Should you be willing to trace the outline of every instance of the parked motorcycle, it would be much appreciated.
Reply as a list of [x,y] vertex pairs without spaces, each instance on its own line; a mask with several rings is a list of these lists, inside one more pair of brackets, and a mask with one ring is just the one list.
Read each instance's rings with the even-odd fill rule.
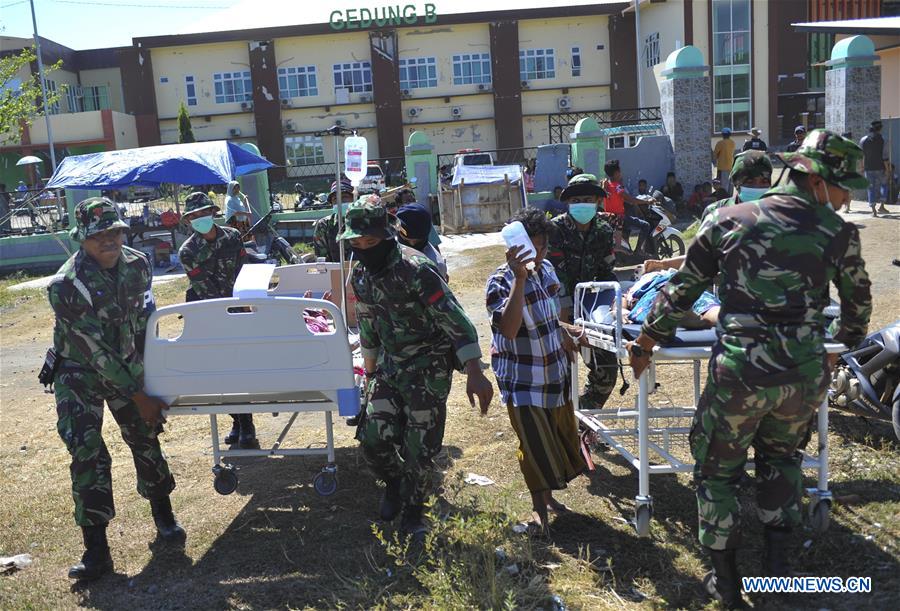
[[301,262],[300,257],[293,250],[289,242],[278,234],[272,221],[274,209],[258,220],[247,232],[242,235],[249,263],[297,264]]
[[627,240],[617,239],[616,256],[625,259],[635,259],[639,254],[641,258],[668,258],[682,256],[686,252],[683,234],[673,226],[671,217],[661,205],[650,199],[651,202],[644,211],[644,218],[652,227],[649,238],[655,244],[657,256],[654,257],[647,253],[638,253],[633,250]]
[[833,374],[828,395],[830,406],[859,415],[892,422],[896,437],[900,440],[900,319],[890,325],[869,335],[858,348],[842,354]]
[[295,199],[294,206],[295,211],[320,209],[328,207],[327,196],[324,203],[315,193],[305,191],[303,185],[300,183],[295,183],[295,191],[297,195]]

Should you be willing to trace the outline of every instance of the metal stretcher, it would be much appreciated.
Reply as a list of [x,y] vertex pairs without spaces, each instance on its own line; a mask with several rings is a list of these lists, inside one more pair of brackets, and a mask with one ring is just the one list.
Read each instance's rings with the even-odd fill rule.
[[[333,494],[337,487],[333,432],[333,412],[343,416],[357,415],[361,397],[353,369],[353,350],[340,310],[331,302],[320,299],[275,296],[264,286],[261,297],[238,297],[193,302],[163,307],[153,313],[149,321],[145,353],[145,384],[148,394],[160,397],[171,406],[167,415],[209,415],[213,454],[214,489],[222,495],[235,491],[238,481],[236,469],[224,460],[233,457],[324,455],[327,462],[313,482],[316,492],[324,496]],[[256,449],[225,449],[220,446],[217,419],[218,414],[290,413],[290,418],[271,447]],[[326,442],[324,448],[287,448],[282,445],[299,413],[324,412]],[[313,333],[306,325],[303,312],[308,309],[326,310],[333,322],[329,333]],[[177,338],[165,338],[160,335],[160,325],[167,317],[183,317],[183,330]],[[306,274],[306,269],[288,270],[278,268],[280,283],[285,283],[280,292],[284,294],[292,283],[284,280],[294,274]],[[249,270],[261,278],[260,269]],[[251,265],[243,268],[262,268],[267,266]]]
[[[577,418],[583,431],[600,443],[604,443],[624,457],[638,473],[638,489],[633,524],[639,537],[648,537],[654,499],[650,494],[650,475],[693,471],[688,445],[688,435],[701,395],[701,363],[709,359],[716,337],[714,329],[698,331],[679,330],[673,345],[656,347],[650,365],[638,381],[638,394],[634,407],[605,407],[601,409],[580,409],[578,402],[578,362],[574,360],[572,370],[572,400]],[[591,347],[612,352],[620,359],[627,359],[626,343],[636,338],[641,327],[623,322],[622,302],[623,282],[591,282],[577,284],[574,302],[574,324],[581,328]],[[803,469],[817,469],[817,487],[805,490],[810,499],[808,515],[812,527],[821,532],[828,528],[832,496],[828,488],[828,408],[826,399],[818,410],[817,427],[817,455],[803,452]],[[658,407],[651,405],[651,397],[657,393],[656,370],[659,364],[692,364],[693,405]],[[828,353],[842,353],[846,348],[837,343],[826,343]],[[598,322],[595,312],[606,312],[610,313]],[[747,467],[752,468],[753,462],[748,460]]]

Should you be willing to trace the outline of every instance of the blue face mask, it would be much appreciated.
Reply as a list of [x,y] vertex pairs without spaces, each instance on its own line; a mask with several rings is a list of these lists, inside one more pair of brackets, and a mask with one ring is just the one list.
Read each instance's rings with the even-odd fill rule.
[[333,207],[333,211],[334,213],[338,213],[342,215],[345,214],[347,207],[348,204],[344,203],[339,204],[341,205],[335,204]]
[[741,202],[746,202],[755,201],[761,198],[770,188],[764,188],[743,186],[739,188],[739,197]]
[[204,217],[196,218],[190,221],[192,228],[200,234],[206,234],[210,232],[214,225],[213,216],[202,216]]
[[569,205],[568,212],[576,222],[583,224],[587,224],[596,216],[597,210],[597,203],[573,203]]

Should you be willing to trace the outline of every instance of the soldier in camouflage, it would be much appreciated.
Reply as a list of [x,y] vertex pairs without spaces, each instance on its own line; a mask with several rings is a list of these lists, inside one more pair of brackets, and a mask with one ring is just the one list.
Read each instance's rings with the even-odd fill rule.
[[[240,231],[229,226],[217,226],[213,219],[219,209],[204,192],[194,192],[186,198],[183,220],[191,226],[193,232],[180,248],[178,255],[190,284],[186,297],[186,302],[232,297],[234,283],[241,268],[247,259]],[[233,427],[223,441],[227,444],[235,444],[244,449],[259,447],[251,414],[232,414]]]
[[493,387],[483,374],[480,359],[481,353],[475,328],[431,261],[424,254],[396,242],[396,220],[378,202],[378,196],[366,196],[349,207],[346,216],[347,227],[338,239],[347,240],[358,263],[352,274],[351,281],[357,300],[360,340],[367,380],[365,412],[357,431],[364,459],[376,477],[384,481],[386,488],[380,507],[380,518],[391,522],[402,509],[402,531],[420,538],[426,530],[422,515],[424,502],[431,488],[432,460],[442,447],[447,401],[454,369],[468,373],[466,390],[472,405],[477,394],[482,414],[486,412],[493,394]]
[[[709,204],[703,211],[700,218],[700,222],[706,219],[714,210],[739,203],[759,200],[771,186],[771,179],[773,170],[771,161],[764,151],[749,150],[736,155],[731,174],[732,183],[735,187],[734,195]],[[668,269],[678,269],[683,263],[686,257],[682,256],[658,260],[645,260],[644,265],[644,271],[648,273]]]
[[[337,183],[332,183],[327,201],[334,206],[334,211],[329,215],[320,219],[315,223],[313,241],[314,252],[317,258],[324,258],[326,262],[340,263],[339,243],[337,239],[338,229],[338,209],[345,213],[347,208],[346,204],[353,202],[353,186],[348,179],[342,178],[340,182],[340,196],[341,202],[340,207],[336,202],[338,187]],[[345,260],[348,258],[345,252]]]
[[138,493],[149,500],[160,538],[166,541],[183,542],[186,534],[173,515],[169,495],[176,485],[158,441],[165,403],[143,391],[143,348],[148,317],[155,308],[151,287],[153,266],[142,252],[123,246],[126,226],[113,202],[105,198],[92,198],[77,204],[72,238],[81,241],[81,248],[60,268],[48,287],[49,300],[55,315],[54,344],[58,365],[54,381],[58,420],[57,429],[71,456],[72,493],[75,505],[75,522],[81,527],[86,550],[81,561],[68,571],[72,579],[93,580],[112,570],[113,566],[106,535],[107,524],[115,515],[111,477],[111,458],[101,434],[105,400],[134,458]]
[[769,190],[763,199],[715,210],[704,221],[681,269],[660,292],[636,342],[628,346],[636,377],[648,366],[654,344],[669,342],[682,317],[719,272],[723,276],[718,292],[722,303],[707,383],[696,413],[690,437],[698,499],[699,541],[710,553],[713,569],[705,581],[709,592],[733,608],[743,604],[735,558],[740,541],[738,487],[750,445],[755,449],[758,516],[765,526],[764,572],[776,576],[789,574],[785,551],[791,528],[800,522],[801,448],[807,443],[817,408],[822,404],[836,356],[826,356],[824,308],[829,304],[829,284],[834,283],[841,301],[841,316],[830,329],[835,340],[853,348],[865,337],[871,310],[870,284],[861,254],[859,234],[854,224],[845,222],[833,210],[849,201],[850,189],[863,187],[865,180],[856,170],[862,153],[855,143],[826,130],[811,131],[797,152],[781,156],[790,171],[786,184]]
[[[547,257],[554,267],[562,287],[560,298],[561,311],[560,318],[563,323],[572,323],[573,300],[577,283],[595,281],[617,281],[613,268],[615,263],[613,225],[616,221],[617,215],[602,213],[602,204],[606,194],[596,177],[590,174],[580,174],[573,177],[560,195],[560,201],[567,206],[567,213],[551,219],[556,231],[550,237]],[[608,351],[596,349],[591,351],[591,358],[587,363],[589,371],[587,381],[579,401],[582,407],[593,409],[602,408],[615,386],[618,363],[616,355]]]

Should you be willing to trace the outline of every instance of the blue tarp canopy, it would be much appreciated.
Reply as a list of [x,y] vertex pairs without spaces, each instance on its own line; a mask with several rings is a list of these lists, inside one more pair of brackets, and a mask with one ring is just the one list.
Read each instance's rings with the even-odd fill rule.
[[221,141],[212,141],[148,147],[71,156],[64,159],[46,186],[47,189],[62,188],[89,189],[120,188],[132,185],[157,186],[163,183],[172,183],[190,185],[225,184],[239,176],[275,167],[269,161],[231,142]]

